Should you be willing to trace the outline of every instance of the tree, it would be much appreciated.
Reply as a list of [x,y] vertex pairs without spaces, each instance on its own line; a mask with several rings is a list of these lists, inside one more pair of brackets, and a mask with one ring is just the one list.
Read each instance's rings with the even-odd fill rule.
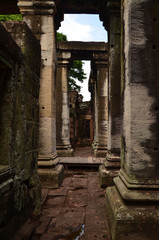
[[86,74],[84,73],[83,66],[83,62],[79,60],[74,60],[70,70],[69,73],[68,80],[69,86],[69,90],[76,90],[80,92],[81,88],[81,86],[79,86],[77,82],[83,83],[83,82],[86,78]]
[[56,35],[57,40],[60,41],[67,41],[67,36],[62,33],[57,32]]
[[[79,93],[81,89],[81,87],[78,83],[78,82],[83,83],[83,82],[86,78],[86,74],[84,73],[83,66],[83,62],[80,60],[74,60],[72,64],[71,68],[69,72],[68,79],[69,90],[77,90]],[[57,40],[60,41],[67,41],[67,36],[62,33],[57,33]]]
[[21,14],[16,14],[12,15],[0,15],[0,21],[22,21],[23,19]]

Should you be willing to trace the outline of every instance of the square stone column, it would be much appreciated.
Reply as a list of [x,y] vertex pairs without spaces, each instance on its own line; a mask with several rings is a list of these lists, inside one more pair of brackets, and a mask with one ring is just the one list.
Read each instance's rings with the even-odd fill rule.
[[[93,110],[94,124],[93,123],[94,131],[94,139],[92,145],[94,152],[97,147],[98,143],[98,104],[97,89],[97,73],[94,68],[93,70],[91,70],[91,76],[90,76],[92,83],[93,81],[92,87],[93,85],[92,90],[92,94],[91,98],[93,99],[93,106],[94,106]],[[91,67],[93,68],[95,67]]]
[[73,156],[73,148],[71,147],[70,140],[70,118],[69,105],[68,84],[68,74],[70,63],[71,53],[69,52],[62,52],[58,54],[58,64],[57,68],[56,85],[56,113],[57,111],[56,118],[56,139],[57,141],[56,148],[59,156],[63,156],[64,157],[69,156]]
[[100,174],[100,184],[103,188],[114,184],[112,179],[117,175],[120,168],[120,155],[121,133],[121,54],[121,28],[120,24],[121,20],[120,11],[120,1],[109,1],[107,5],[107,19],[105,24],[107,23],[109,47],[109,74],[108,79],[109,77],[108,84],[109,85],[108,92],[108,150],[106,158],[104,165],[100,166],[99,172]]
[[122,108],[122,116],[123,120],[122,133],[121,164],[121,169],[119,173],[119,177],[115,178],[115,186],[107,188],[106,195],[106,207],[112,238],[114,240],[125,240],[129,239],[138,240],[158,240],[159,236],[159,220],[158,216],[159,202],[159,163],[158,159],[159,155],[159,67],[159,35],[158,31],[159,27],[159,4],[158,0],[144,0],[140,1],[128,0],[124,0],[122,4],[123,15],[122,20],[122,43],[123,47],[122,52],[122,97],[123,101]]
[[56,11],[55,3],[52,1],[40,1],[36,0],[32,1],[27,0],[23,1],[19,0],[18,5],[24,20],[35,35],[40,41],[41,47],[41,74],[40,83],[39,106],[40,111],[39,116],[40,116],[39,141],[39,159],[38,163],[39,167],[39,173],[43,188],[44,187],[58,187],[61,183],[64,176],[64,169],[62,165],[59,165],[59,160],[56,151],[56,116],[55,81],[56,57],[55,35],[54,20],[54,15]]
[[107,132],[108,112],[108,87],[107,89],[108,83],[108,74],[107,55],[95,54],[94,58],[98,58],[94,62],[94,67],[96,68],[97,74],[96,78],[95,97],[95,107],[97,116],[96,129],[96,137],[97,139],[96,144],[94,148],[94,153],[95,157],[106,157],[107,149]]

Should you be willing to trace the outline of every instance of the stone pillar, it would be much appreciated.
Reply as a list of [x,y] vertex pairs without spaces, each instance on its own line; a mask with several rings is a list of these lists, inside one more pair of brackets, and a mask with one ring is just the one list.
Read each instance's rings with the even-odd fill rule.
[[109,1],[107,5],[107,9],[108,15],[107,24],[109,40],[109,80],[108,111],[108,152],[104,164],[100,168],[100,185],[103,187],[109,186],[114,184],[112,179],[117,175],[120,168],[120,155],[121,133],[121,55],[120,57],[121,51],[121,28],[120,24],[121,20],[120,11],[120,2],[118,1],[113,2]]
[[93,111],[92,109],[93,115],[93,140],[92,147],[94,152],[96,148],[98,143],[98,113],[97,96],[97,73],[94,66],[93,61],[91,64],[91,72],[89,80],[89,90],[91,93],[91,99],[93,107]]
[[68,84],[68,74],[70,62],[69,62],[71,57],[71,53],[67,52],[63,52],[59,54],[58,59],[57,74],[56,79],[57,77],[56,84],[56,113],[57,111],[56,118],[56,130],[57,128],[56,137],[57,143],[56,148],[59,156],[63,156],[64,157],[69,156],[73,156],[73,149],[71,148],[70,139],[70,116],[69,105]]
[[78,91],[74,90],[70,90],[72,91],[69,91],[69,101],[70,117],[70,142],[73,149],[75,150],[76,146],[76,128],[78,128],[77,125],[77,108],[78,104],[77,106],[78,98]]
[[122,60],[122,97],[123,101],[122,112],[123,121],[122,134],[121,163],[121,169],[118,177],[114,179],[116,186],[107,188],[106,195],[106,205],[109,223],[113,240],[124,240],[128,239],[139,240],[158,240],[159,236],[159,223],[158,219],[159,199],[159,160],[158,162],[159,151],[159,72],[158,68],[159,64],[159,35],[158,31],[159,25],[159,4],[158,0],[144,0],[140,1],[128,0],[124,0],[122,5],[123,13],[123,18],[122,25],[123,31],[122,42],[123,46],[122,53],[123,53]]
[[27,23],[29,27],[35,35],[40,41],[41,47],[41,72],[40,85],[39,104],[40,114],[39,145],[39,172],[43,187],[58,187],[61,183],[64,176],[64,169],[62,165],[59,165],[59,160],[56,151],[56,117],[55,88],[55,79],[56,57],[55,35],[54,22],[54,15],[56,11],[55,3],[52,1],[31,1],[27,0],[23,1],[19,0],[18,5],[23,16],[23,20]]
[[96,109],[97,115],[97,126],[98,132],[96,132],[97,138],[97,142],[95,147],[94,152],[95,157],[106,157],[107,149],[107,132],[108,108],[108,93],[107,89],[108,81],[108,75],[107,60],[103,59],[102,61],[102,57],[106,57],[107,59],[107,56],[96,55],[98,56],[94,56],[98,58],[94,63],[97,70],[96,92],[96,105],[97,111]]

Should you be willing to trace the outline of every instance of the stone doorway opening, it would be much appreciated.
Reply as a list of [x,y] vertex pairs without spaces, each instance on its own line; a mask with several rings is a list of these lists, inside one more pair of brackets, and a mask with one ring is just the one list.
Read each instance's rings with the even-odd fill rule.
[[[58,44],[57,50],[58,52],[58,60],[60,67],[58,73],[61,78],[61,81],[58,76],[57,84],[61,84],[65,85],[65,89],[62,90],[61,97],[58,91],[59,99],[62,98],[61,102],[57,101],[57,125],[56,129],[57,135],[57,151],[60,157],[72,157],[78,155],[78,151],[79,147],[91,146],[93,155],[95,157],[105,157],[107,150],[107,106],[108,108],[107,99],[107,89],[106,85],[108,84],[107,79],[108,75],[107,68],[107,47],[105,42],[107,38],[104,28],[105,35],[102,39],[98,38],[98,34],[93,33],[92,39],[88,33],[85,39],[78,32],[78,36],[74,33],[72,38],[73,27],[71,31],[66,29],[72,26],[67,26],[64,19],[63,25],[58,31],[66,35],[68,34],[68,40],[76,40]],[[85,84],[84,91],[87,87],[91,95],[90,101],[82,101],[82,97],[81,94],[75,91],[67,92],[66,87],[67,83],[64,84],[67,80],[70,62],[75,59],[90,61],[90,70],[87,69],[88,75],[88,85]],[[62,115],[59,110],[59,107],[67,113],[67,117]],[[69,25],[75,26],[77,22],[73,23],[69,18]],[[88,15],[81,14],[84,19]],[[62,75],[61,71],[65,71],[65,76]],[[81,40],[86,40],[84,41],[77,41],[77,37]],[[103,105],[103,108],[98,108],[99,105]],[[104,67],[106,69],[102,77]],[[98,20],[102,28],[102,23]],[[78,26],[82,26],[82,24],[78,23]],[[61,118],[62,123],[58,122]],[[98,17],[95,15],[96,21]],[[91,39],[91,43],[87,41]],[[66,13],[66,18],[69,17]],[[102,43],[101,40],[105,40]],[[89,147],[84,149],[90,149]],[[68,97],[69,101],[67,102]]]

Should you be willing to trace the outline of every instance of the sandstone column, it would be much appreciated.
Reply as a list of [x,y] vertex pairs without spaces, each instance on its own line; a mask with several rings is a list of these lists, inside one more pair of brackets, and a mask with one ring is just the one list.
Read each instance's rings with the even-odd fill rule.
[[93,102],[93,120],[94,118],[93,128],[94,132],[93,130],[94,139],[92,145],[93,150],[95,151],[96,148],[98,143],[98,112],[97,95],[97,73],[93,63],[93,60],[91,63],[91,72],[89,82],[89,90],[91,93],[91,99]]
[[61,183],[64,175],[64,171],[63,166],[58,164],[59,162],[58,157],[56,151],[56,115],[55,108],[56,110],[55,95],[55,78],[56,56],[55,36],[54,21],[54,15],[56,10],[54,1],[36,1],[38,0],[31,1],[27,0],[23,1],[19,0],[18,5],[24,20],[35,35],[40,41],[41,47],[41,71],[39,103],[40,113],[39,145],[39,172],[43,187],[58,187]]
[[122,97],[123,101],[122,112],[123,121],[122,134],[121,165],[121,169],[118,177],[114,179],[115,183],[115,187],[109,187],[106,192],[106,205],[111,233],[113,240],[125,240],[129,239],[138,240],[157,240],[159,235],[159,223],[158,219],[159,197],[159,163],[158,159],[159,153],[159,72],[158,68],[159,64],[159,35],[158,31],[159,25],[159,4],[158,0],[144,0],[140,1],[128,0],[124,0],[122,5],[123,9],[123,31],[122,42],[123,46],[122,53]]
[[56,79],[57,77],[56,84],[56,113],[57,111],[56,118],[56,130],[57,128],[56,137],[57,143],[56,148],[59,156],[73,156],[73,149],[71,148],[70,139],[70,116],[69,105],[68,84],[68,74],[70,62],[69,62],[71,57],[71,53],[67,52],[66,52],[59,53],[58,58],[57,74]]
[[97,138],[96,148],[95,146],[94,153],[95,157],[105,157],[107,152],[107,129],[108,111],[107,113],[108,107],[108,100],[107,96],[108,90],[107,92],[108,78],[108,74],[107,61],[108,60],[104,59],[108,57],[104,55],[99,54],[101,55],[96,54],[95,58],[97,58],[94,63],[97,70],[96,92],[96,98],[97,116],[98,116],[97,123],[96,122],[97,126],[98,132],[96,132]]
[[94,90],[94,105],[95,103],[94,112],[94,152],[98,144],[98,103],[97,88],[97,78],[95,79]]
[[108,31],[109,41],[109,78],[108,82],[109,86],[108,103],[108,151],[104,165],[101,166],[99,171],[100,173],[100,185],[103,187],[113,185],[113,179],[117,174],[120,168],[120,155],[121,133],[121,65],[120,54],[121,37],[120,14],[120,1],[109,1],[107,5],[107,10],[108,18],[106,22]]

